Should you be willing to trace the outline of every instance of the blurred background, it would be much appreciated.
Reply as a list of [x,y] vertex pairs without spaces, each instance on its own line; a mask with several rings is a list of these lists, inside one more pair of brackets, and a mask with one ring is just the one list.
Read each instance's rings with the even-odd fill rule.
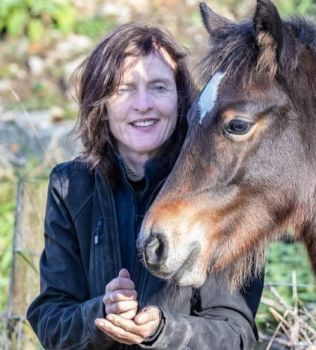
[[[198,10],[198,0],[118,0],[114,2],[97,0],[0,0],[0,349],[15,350],[42,349],[24,319],[26,307],[38,291],[38,260],[43,244],[43,232],[42,225],[48,173],[54,164],[72,158],[80,152],[80,143],[69,133],[73,128],[77,113],[77,107],[72,97],[69,81],[72,72],[82,61],[100,38],[117,25],[130,21],[138,21],[162,26],[171,32],[188,51],[190,64],[198,83],[199,71],[196,66],[207,49],[207,36],[202,26]],[[316,349],[316,296],[315,283],[303,245],[283,240],[270,246],[266,271],[266,285],[257,319],[261,342],[258,349]],[[255,0],[208,0],[208,5],[217,12],[232,19],[240,19],[251,15],[255,5]],[[283,17],[294,15],[303,15],[315,21],[316,17],[316,0],[274,0]]]

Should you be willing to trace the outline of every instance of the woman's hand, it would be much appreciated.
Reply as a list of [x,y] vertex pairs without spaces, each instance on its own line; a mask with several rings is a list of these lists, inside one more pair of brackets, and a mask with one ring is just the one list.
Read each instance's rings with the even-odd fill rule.
[[142,343],[145,339],[155,334],[158,328],[161,318],[161,313],[158,307],[154,306],[149,306],[140,311],[133,319],[128,319],[120,315],[114,314],[108,314],[105,319],[96,319],[95,323],[97,327],[108,335],[114,340],[120,343],[128,344],[129,345]]
[[134,283],[130,278],[129,272],[125,269],[121,269],[119,273],[118,277],[114,279],[106,285],[105,294],[103,298],[103,302],[105,306],[106,315],[115,314],[127,319],[132,320],[137,313],[138,304],[137,299],[137,294]]

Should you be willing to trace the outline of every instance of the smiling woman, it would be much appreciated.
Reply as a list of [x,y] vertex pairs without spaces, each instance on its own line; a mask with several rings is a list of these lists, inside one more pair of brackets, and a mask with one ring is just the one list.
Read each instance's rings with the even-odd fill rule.
[[[150,349],[250,349],[256,338],[254,318],[260,299],[262,284],[260,280],[253,280],[242,290],[232,296],[221,282],[209,278],[199,290],[178,287],[151,274],[140,261],[136,246],[136,242],[143,217],[162,186],[175,163],[187,131],[186,115],[195,94],[194,84],[188,71],[184,54],[171,36],[158,28],[131,23],[118,28],[103,39],[91,53],[77,72],[75,82],[78,88],[79,116],[77,128],[84,147],[81,157],[55,167],[51,173],[45,222],[45,247],[40,261],[41,292],[28,309],[27,316],[45,349],[74,349],[78,350],[107,349],[120,350],[131,344],[133,349],[145,348]],[[152,236],[150,260],[153,264],[159,256],[163,261],[166,251],[158,231]],[[192,254],[186,258],[184,272],[191,267],[199,252],[199,247],[193,248]]]
[[176,127],[178,107],[177,87],[175,82],[173,69],[159,53],[158,53],[139,58],[131,57],[126,58],[123,69],[124,71],[121,82],[114,94],[107,99],[106,104],[110,129],[112,134],[116,140],[116,145],[127,166],[139,177],[143,177],[144,173],[144,163],[155,155],[166,141],[170,138]]

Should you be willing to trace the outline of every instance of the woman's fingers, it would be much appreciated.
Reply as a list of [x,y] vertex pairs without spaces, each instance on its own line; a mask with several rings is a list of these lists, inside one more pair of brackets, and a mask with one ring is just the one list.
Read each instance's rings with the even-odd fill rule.
[[137,309],[130,310],[119,314],[121,317],[131,320],[134,318],[137,313],[138,309],[136,308]]
[[142,343],[145,339],[151,336],[156,332],[160,322],[161,316],[161,312],[157,306],[148,306],[140,311],[134,319],[129,318],[125,318],[120,314],[108,314],[105,319],[96,319],[95,322],[96,326],[115,340],[121,343],[130,344],[138,344]]
[[123,277],[118,277],[114,279],[106,285],[106,289],[105,292],[112,292],[119,289],[126,289],[131,290],[135,289],[135,285],[133,281],[131,279]]
[[96,325],[99,329],[107,334],[113,339],[118,342],[130,345],[135,344],[140,344],[144,339],[141,337],[135,334],[129,332],[122,328],[117,326],[111,322],[105,319],[96,319],[95,323]]
[[[138,306],[137,297],[137,292],[134,290],[119,290],[114,292],[105,294],[103,301],[105,305],[105,310],[107,314],[112,313],[117,313],[121,314],[126,312],[130,315],[133,314],[133,318],[136,315]],[[131,313],[128,311],[133,310]],[[131,318],[129,315],[128,318]]]
[[135,318],[134,321],[137,325],[142,325],[149,322],[153,321],[157,321],[160,322],[161,317],[161,313],[159,308],[156,306],[149,306],[139,311],[139,312]]
[[137,313],[138,305],[137,298],[137,294],[134,283],[130,278],[129,272],[125,269],[121,269],[117,278],[113,279],[110,283],[107,284],[104,297],[103,298],[103,302],[105,306],[105,310],[106,314],[118,314],[123,317],[127,319],[132,319]]
[[[113,325],[128,333],[134,334],[134,335],[142,337],[144,341],[144,339],[153,335],[156,331],[160,322],[159,313],[158,309],[157,311],[151,310],[149,313],[148,317],[144,318],[143,323],[141,324],[136,324],[134,320],[125,319],[120,316],[122,315],[113,314],[107,315],[106,320],[110,321]],[[129,340],[133,340],[130,337]]]
[[127,312],[125,311],[136,310],[137,312],[138,303],[136,300],[130,300],[126,301],[122,301],[114,303],[106,304],[106,314],[112,314],[110,313],[119,314]]
[[105,294],[103,300],[106,303],[113,303],[121,301],[137,300],[137,294],[136,290],[116,290],[116,291]]

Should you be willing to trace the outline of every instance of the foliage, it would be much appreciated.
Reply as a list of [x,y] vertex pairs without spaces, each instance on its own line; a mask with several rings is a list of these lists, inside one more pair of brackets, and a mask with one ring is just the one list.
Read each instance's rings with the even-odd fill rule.
[[[283,16],[290,16],[298,14],[305,16],[316,17],[316,5],[315,0],[272,0],[278,9],[279,13]],[[230,13],[234,17],[239,19],[244,18],[245,14],[251,15],[255,6],[256,2],[255,0],[224,0],[222,1],[215,1],[214,5],[221,9],[221,13],[226,12]],[[212,2],[206,0],[206,2],[213,6]]]
[[42,38],[47,31],[50,30],[56,29],[65,34],[69,33],[73,30],[75,21],[75,12],[69,0],[53,0],[49,1],[45,0],[1,0],[0,9],[0,32],[4,35],[11,37],[17,37],[21,35],[25,35],[32,41],[36,41]]
[[15,199],[15,183],[2,182],[0,186],[0,190],[1,194],[0,199],[0,310],[4,310],[7,302],[7,298],[9,291],[9,278],[11,265],[12,255],[12,242],[14,221]]
[[287,15],[299,14],[303,15],[307,15],[316,14],[316,5],[314,0],[275,0],[275,4],[276,4],[280,13]]
[[74,27],[74,32],[78,34],[84,35],[96,40],[97,39],[98,39],[103,35],[111,30],[116,24],[117,26],[117,21],[113,18],[110,17],[105,20],[104,18],[82,18],[77,20]]
[[278,242],[271,245],[268,256],[268,262],[266,270],[266,283],[276,283],[280,285],[279,292],[289,302],[292,298],[292,272],[296,273],[299,292],[301,300],[307,303],[310,302],[315,302],[315,295],[316,291],[314,285],[314,278],[305,248],[301,243],[286,243]]
[[[276,300],[276,296],[281,296],[283,303],[283,307],[288,304],[288,309],[293,308],[298,301],[304,308],[314,310],[316,305],[315,299],[316,289],[312,270],[304,246],[300,243],[288,243],[278,242],[271,245],[269,249],[267,265],[266,264],[265,285],[266,285],[256,321],[260,329],[266,333],[273,333],[278,325],[279,321],[271,311],[271,303],[264,302],[267,300]],[[295,275],[295,285],[296,297],[293,299],[293,275]]]

